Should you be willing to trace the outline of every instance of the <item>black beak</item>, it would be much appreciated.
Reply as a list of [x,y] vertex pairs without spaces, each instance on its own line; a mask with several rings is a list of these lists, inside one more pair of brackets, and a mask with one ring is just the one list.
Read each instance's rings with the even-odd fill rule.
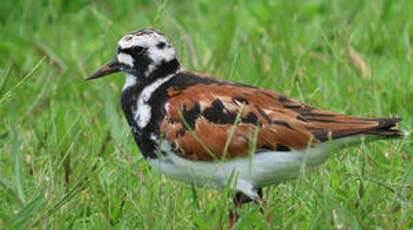
[[111,60],[105,65],[96,71],[92,74],[88,76],[85,80],[91,80],[103,77],[109,75],[113,73],[120,72],[121,70],[121,65],[118,61],[116,57]]

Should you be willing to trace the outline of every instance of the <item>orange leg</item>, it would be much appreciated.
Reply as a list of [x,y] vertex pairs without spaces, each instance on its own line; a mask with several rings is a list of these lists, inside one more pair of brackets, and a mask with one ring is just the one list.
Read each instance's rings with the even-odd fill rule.
[[239,218],[238,212],[241,207],[241,205],[237,205],[236,208],[235,212],[234,212],[231,210],[230,209],[229,216],[229,229],[233,229],[232,228],[238,220]]

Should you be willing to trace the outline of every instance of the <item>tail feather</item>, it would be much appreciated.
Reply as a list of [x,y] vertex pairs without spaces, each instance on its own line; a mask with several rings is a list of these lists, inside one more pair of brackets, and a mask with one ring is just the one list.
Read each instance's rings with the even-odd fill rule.
[[402,130],[396,129],[391,129],[396,126],[398,122],[399,122],[403,119],[397,118],[390,118],[388,119],[373,119],[378,122],[379,122],[379,125],[375,128],[366,132],[367,135],[374,135],[381,136],[384,138],[396,138],[403,137],[407,135],[407,132]]
[[395,127],[399,121],[400,122],[403,119],[399,118],[381,118],[379,119],[364,119],[367,121],[374,121],[378,122],[378,124],[377,128],[388,128]]
[[[334,123],[336,122],[331,122],[331,128],[329,129],[328,127],[318,128],[311,127],[310,129],[314,136],[318,139],[322,141],[327,141],[331,138],[332,139],[337,139],[352,136],[373,136],[375,137],[370,139],[376,139],[399,138],[407,135],[407,132],[397,129],[392,129],[403,119],[397,118],[371,119],[364,119],[356,118],[352,119],[352,117],[345,117],[345,120],[337,120],[335,121],[341,125],[340,129],[334,129]],[[347,125],[342,125],[346,123]]]

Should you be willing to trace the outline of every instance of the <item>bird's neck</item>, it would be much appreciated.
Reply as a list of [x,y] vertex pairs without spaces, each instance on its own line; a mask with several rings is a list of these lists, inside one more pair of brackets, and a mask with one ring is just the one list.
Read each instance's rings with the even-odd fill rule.
[[[159,125],[167,93],[165,88],[170,81],[177,76],[180,71],[179,62],[176,59],[168,62],[163,62],[159,65],[155,67],[151,73],[147,77],[143,76],[137,76],[126,72],[126,81],[121,94],[120,100],[122,109],[131,128],[135,140],[145,157],[145,158],[149,156],[144,154],[154,154],[154,149],[157,143],[145,137],[149,137],[152,135],[159,133]],[[150,157],[156,157],[154,155]]]
[[133,73],[125,73],[126,80],[122,90],[121,97],[120,99],[122,108],[127,118],[129,124],[132,126],[136,124],[137,117],[136,113],[139,110],[146,107],[141,104],[146,104],[155,93],[160,88],[167,82],[176,76],[180,71],[180,66],[177,58],[169,61],[161,61],[157,66],[145,68],[148,69],[152,69],[146,76],[144,71],[139,74]]

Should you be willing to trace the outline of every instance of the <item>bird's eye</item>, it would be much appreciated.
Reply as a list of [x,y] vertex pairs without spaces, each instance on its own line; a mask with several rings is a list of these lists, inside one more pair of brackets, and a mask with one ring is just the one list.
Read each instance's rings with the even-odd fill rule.
[[166,45],[165,42],[160,42],[156,45],[159,49],[163,49],[165,46]]
[[139,54],[141,54],[143,51],[144,50],[143,47],[138,46],[134,46],[136,47],[131,48],[132,53]]

